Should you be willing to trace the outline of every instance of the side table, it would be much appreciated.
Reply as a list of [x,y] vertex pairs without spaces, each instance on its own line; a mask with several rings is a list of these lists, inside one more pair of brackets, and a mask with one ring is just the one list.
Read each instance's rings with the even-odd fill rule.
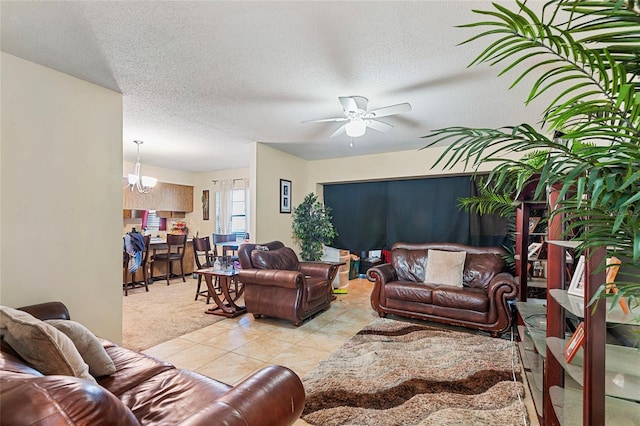
[[217,306],[206,310],[204,313],[224,316],[230,318],[246,313],[246,307],[235,303],[244,292],[244,285],[238,281],[238,271],[234,269],[230,270],[215,270],[212,268],[198,269],[196,273],[204,277],[208,290],[210,296],[215,302]]

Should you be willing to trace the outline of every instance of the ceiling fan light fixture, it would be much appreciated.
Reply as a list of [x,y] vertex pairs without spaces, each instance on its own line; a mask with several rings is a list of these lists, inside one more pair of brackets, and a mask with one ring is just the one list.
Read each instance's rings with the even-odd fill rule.
[[350,137],[358,137],[363,136],[365,132],[367,127],[363,120],[359,119],[355,119],[347,123],[345,127],[346,134]]

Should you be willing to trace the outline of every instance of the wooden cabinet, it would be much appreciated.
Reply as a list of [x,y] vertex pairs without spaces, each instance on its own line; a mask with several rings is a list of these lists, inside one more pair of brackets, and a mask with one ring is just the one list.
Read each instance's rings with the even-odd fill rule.
[[[636,425],[640,416],[640,353],[637,349],[608,342],[607,324],[634,324],[636,312],[624,314],[621,309],[600,298],[592,305],[588,303],[605,280],[605,273],[600,267],[606,254],[604,247],[585,252],[584,299],[567,293],[566,250],[578,247],[579,242],[563,241],[563,217],[555,214],[548,222],[546,296],[545,304],[527,302],[522,299],[517,304],[519,320],[518,332],[520,339],[518,348],[540,423],[544,425]],[[565,362],[564,349],[573,332],[569,324],[576,324],[580,321],[584,322],[584,342],[571,362]],[[523,235],[527,234],[526,206],[518,216],[517,231]],[[527,256],[526,244],[519,240],[515,251],[521,260]],[[549,206],[550,212],[558,204],[557,192],[551,191],[549,195]],[[525,270],[521,262],[518,269]],[[526,298],[526,277],[524,294]]]
[[[136,190],[132,191],[127,188],[123,190],[123,210],[154,210],[176,212],[193,212],[193,186],[182,185],[159,182],[150,192],[146,194],[140,193]],[[127,180],[123,180],[125,186]]]

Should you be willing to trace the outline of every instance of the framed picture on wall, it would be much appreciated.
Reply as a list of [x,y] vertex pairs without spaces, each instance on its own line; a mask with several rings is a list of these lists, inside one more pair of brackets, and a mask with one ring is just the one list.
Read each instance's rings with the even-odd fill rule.
[[203,190],[201,199],[202,203],[202,206],[203,220],[209,220],[210,192],[209,190]]
[[291,213],[291,196],[292,184],[290,180],[280,179],[280,213]]

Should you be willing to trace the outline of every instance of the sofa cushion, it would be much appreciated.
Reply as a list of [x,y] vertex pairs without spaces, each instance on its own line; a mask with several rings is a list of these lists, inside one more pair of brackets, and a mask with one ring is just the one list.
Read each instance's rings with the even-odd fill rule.
[[437,284],[458,287],[463,287],[463,275],[466,252],[460,251],[445,251],[429,249],[428,253],[427,265],[424,283]]
[[398,276],[398,280],[402,281],[423,282],[425,277],[426,264],[427,260],[427,250],[423,250],[419,249],[411,250],[400,248],[392,249],[391,258],[391,262]]
[[497,274],[505,270],[505,262],[503,258],[497,254],[489,253],[484,254],[467,254],[463,279],[464,286],[478,288],[487,289],[492,278]]
[[51,319],[53,320],[45,320],[46,323],[51,325],[63,333],[71,339],[82,358],[88,365],[90,374],[95,377],[104,376],[112,374],[116,371],[115,365],[98,339],[94,334],[83,325],[75,321],[67,320]]
[[28,363],[45,375],[64,375],[78,377],[95,383],[95,379],[89,374],[88,367],[82,358],[71,339],[57,329],[25,312],[8,307],[2,306],[0,312],[1,326],[5,341]]
[[489,308],[489,302],[487,292],[480,289],[470,288],[458,288],[441,286],[432,290],[433,305],[450,308],[461,311],[465,311],[488,312]]
[[298,259],[294,251],[288,247],[283,247],[278,249],[265,251],[261,250],[253,250],[251,253],[251,260],[254,267],[258,269],[272,269],[298,271],[300,268]]

